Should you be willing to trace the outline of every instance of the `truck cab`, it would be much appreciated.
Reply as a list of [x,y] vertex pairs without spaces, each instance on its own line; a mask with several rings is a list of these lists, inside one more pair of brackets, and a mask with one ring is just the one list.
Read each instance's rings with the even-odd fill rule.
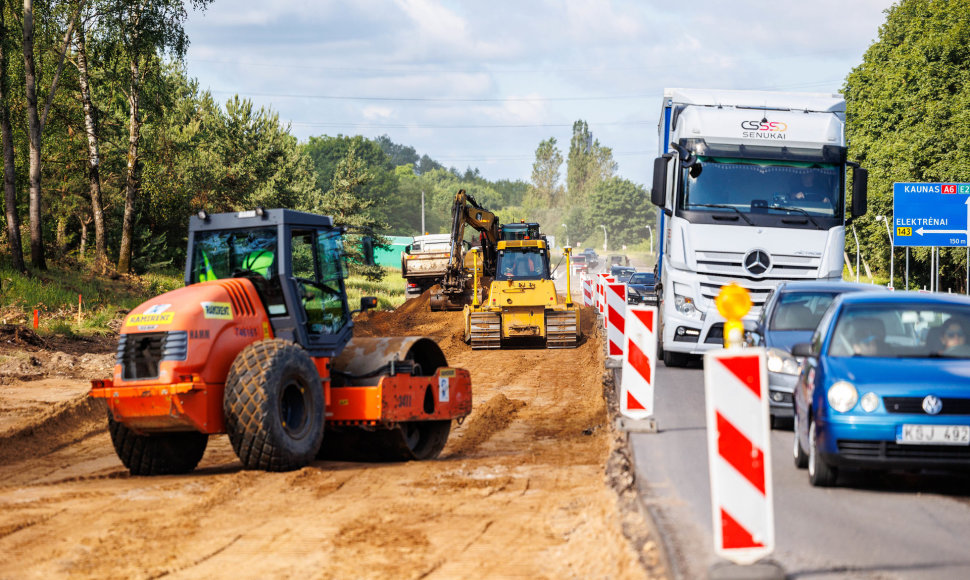
[[658,260],[662,288],[660,349],[667,365],[682,366],[692,357],[723,344],[723,320],[713,303],[722,286],[735,282],[749,290],[753,305],[749,317],[756,318],[769,292],[783,280],[841,280],[843,265],[847,174],[852,175],[851,217],[866,213],[866,172],[848,160],[844,129],[845,101],[838,95],[690,89],[666,89],[659,125],[660,155],[655,162],[652,202],[663,210],[659,214],[660,249]]

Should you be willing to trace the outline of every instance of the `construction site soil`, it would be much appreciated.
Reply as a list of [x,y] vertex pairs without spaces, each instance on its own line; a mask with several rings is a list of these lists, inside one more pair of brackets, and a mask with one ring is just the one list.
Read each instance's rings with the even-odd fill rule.
[[583,341],[577,349],[549,350],[538,348],[473,352],[461,339],[461,312],[431,313],[427,295],[410,300],[394,312],[366,312],[357,317],[357,336],[426,335],[439,342],[450,364],[471,371],[474,401],[472,415],[453,427],[447,446],[437,460],[405,463],[358,463],[319,460],[296,472],[276,473],[243,470],[225,436],[213,436],[198,469],[185,476],[131,477],[117,458],[108,435],[104,404],[86,397],[90,379],[111,376],[116,337],[95,340],[43,339],[17,326],[0,329],[0,578],[226,578],[249,577],[298,578],[664,578],[661,550],[638,509],[623,436],[612,429],[604,387],[602,343],[591,312],[583,311]]

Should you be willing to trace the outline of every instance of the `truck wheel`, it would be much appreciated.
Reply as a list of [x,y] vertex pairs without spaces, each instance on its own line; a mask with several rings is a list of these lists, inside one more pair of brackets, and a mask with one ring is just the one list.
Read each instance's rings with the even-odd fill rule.
[[684,353],[672,352],[664,349],[663,354],[663,360],[666,367],[686,367],[689,361],[689,356]]
[[203,455],[207,445],[208,435],[194,431],[190,432],[162,433],[141,435],[136,433],[123,424],[116,421],[109,415],[109,431],[112,442],[119,458],[132,475],[160,475],[183,474],[191,471],[197,466]]
[[315,365],[304,349],[289,341],[273,339],[251,343],[234,360],[227,378],[223,406],[228,436],[235,452],[246,469],[259,469],[271,471],[286,471],[300,468],[313,461],[322,442],[324,426],[324,407],[322,383]]

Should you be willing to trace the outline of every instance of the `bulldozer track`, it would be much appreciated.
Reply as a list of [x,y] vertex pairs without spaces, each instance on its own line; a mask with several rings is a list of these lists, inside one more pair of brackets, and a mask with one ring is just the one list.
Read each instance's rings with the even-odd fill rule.
[[486,312],[472,312],[470,315],[470,344],[473,349],[499,349],[501,346],[501,318],[498,313]]
[[556,348],[575,348],[578,344],[578,332],[575,312],[570,310],[560,312],[556,311],[546,311],[546,346],[551,349]]

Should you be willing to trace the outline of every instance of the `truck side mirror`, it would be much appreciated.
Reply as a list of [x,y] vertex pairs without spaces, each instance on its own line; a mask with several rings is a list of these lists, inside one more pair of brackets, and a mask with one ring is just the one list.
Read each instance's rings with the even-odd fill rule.
[[375,266],[374,249],[374,241],[372,237],[364,235],[361,239],[361,246],[362,260],[365,266]]
[[867,211],[867,189],[868,171],[860,167],[853,167],[853,181],[852,194],[851,213],[852,217],[859,217],[865,215]]
[[370,296],[361,297],[360,307],[360,311],[364,311],[378,307],[378,301],[376,297]]
[[651,202],[657,206],[663,208],[665,204],[667,175],[668,163],[669,155],[664,155],[656,158],[654,162],[653,183],[651,193]]

